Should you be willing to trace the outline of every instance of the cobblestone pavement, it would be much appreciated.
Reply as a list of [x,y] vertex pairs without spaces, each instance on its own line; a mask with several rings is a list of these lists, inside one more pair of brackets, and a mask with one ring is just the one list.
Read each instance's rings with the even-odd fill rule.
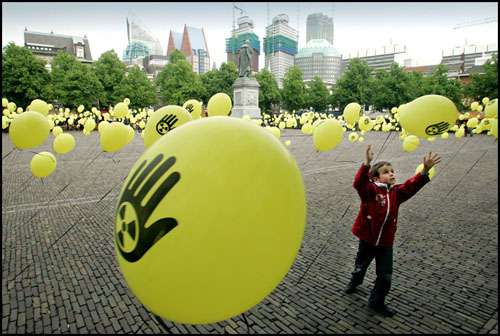
[[[422,139],[419,148],[405,153],[396,132],[368,132],[363,143],[348,141],[346,135],[338,147],[326,152],[315,153],[312,137],[297,130],[284,130],[279,141],[291,140],[290,150],[296,159],[304,180],[307,199],[307,223],[301,248],[291,269],[274,291],[257,305],[239,316],[214,324],[188,325],[157,318],[143,306],[128,288],[117,263],[113,243],[114,216],[118,196],[127,173],[145,149],[140,134],[121,151],[102,154],[97,131],[85,137],[82,132],[72,132],[76,142],[74,151],[57,156],[58,166],[54,173],[42,179],[33,178],[28,165],[34,152],[52,151],[52,136],[35,150],[13,150],[7,132],[2,135],[2,333],[139,333],[143,334],[162,333],[255,333],[389,333],[498,334],[498,142],[494,137],[483,134],[457,139],[452,132],[447,140],[439,138],[432,142]],[[367,308],[367,300],[375,278],[375,265],[370,266],[364,283],[355,294],[348,295],[343,292],[352,269],[358,242],[350,231],[359,207],[359,199],[352,185],[354,175],[362,162],[367,144],[371,144],[377,160],[391,160],[400,182],[412,176],[428,151],[440,153],[443,157],[431,182],[400,208],[399,227],[395,242],[393,285],[386,302],[398,313],[392,318],[380,316]]]

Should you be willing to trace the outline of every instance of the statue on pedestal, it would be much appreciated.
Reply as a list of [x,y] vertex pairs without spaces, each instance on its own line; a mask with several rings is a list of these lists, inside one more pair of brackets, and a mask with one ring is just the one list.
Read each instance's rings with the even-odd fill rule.
[[238,68],[239,72],[239,77],[249,77],[252,70],[252,51],[249,44],[251,42],[247,39],[243,45],[241,47],[239,51],[239,64]]

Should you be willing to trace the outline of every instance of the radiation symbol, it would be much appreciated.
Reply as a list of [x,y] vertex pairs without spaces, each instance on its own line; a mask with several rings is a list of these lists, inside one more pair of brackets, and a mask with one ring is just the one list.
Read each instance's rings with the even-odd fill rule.
[[443,133],[449,128],[450,124],[447,122],[442,121],[442,122],[436,124],[430,125],[425,129],[425,133],[428,135],[435,136]]
[[177,116],[176,116],[172,114],[167,114],[160,120],[156,126],[156,131],[161,135],[167,134],[166,133],[174,128],[173,126],[178,120]]
[[194,110],[194,105],[190,103],[185,107],[188,112],[192,113]]
[[132,204],[128,202],[125,202],[121,204],[116,221],[117,240],[120,248],[123,252],[129,253],[135,249],[138,243],[139,239],[139,226],[137,215],[135,209]]

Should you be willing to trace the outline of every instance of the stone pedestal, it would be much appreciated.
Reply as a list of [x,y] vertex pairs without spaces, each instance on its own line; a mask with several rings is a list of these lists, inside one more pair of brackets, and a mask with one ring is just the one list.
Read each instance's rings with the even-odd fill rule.
[[231,116],[241,118],[245,115],[249,115],[251,119],[261,119],[261,111],[258,105],[259,103],[259,89],[260,85],[255,78],[243,77],[239,77],[233,85],[234,93],[234,97],[233,99],[234,103]]

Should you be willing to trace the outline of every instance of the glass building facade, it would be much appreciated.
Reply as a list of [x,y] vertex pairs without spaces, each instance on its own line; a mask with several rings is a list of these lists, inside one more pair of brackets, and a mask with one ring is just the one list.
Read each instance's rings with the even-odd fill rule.
[[322,13],[314,13],[307,16],[306,35],[306,43],[314,39],[324,39],[328,42],[333,45],[334,28],[333,25],[333,18],[327,16]]
[[334,86],[342,73],[342,62],[341,55],[336,48],[331,45],[326,39],[313,39],[308,42],[305,47],[301,48],[295,57],[295,65],[299,67],[303,74],[303,79],[305,82],[309,82],[313,80],[315,76],[319,76],[328,87]]
[[[127,31],[128,44],[123,54],[122,60],[130,64],[136,55],[143,57],[151,55],[163,55],[163,49],[159,41],[153,33],[130,11],[126,19]],[[128,56],[128,60],[124,58]]]

